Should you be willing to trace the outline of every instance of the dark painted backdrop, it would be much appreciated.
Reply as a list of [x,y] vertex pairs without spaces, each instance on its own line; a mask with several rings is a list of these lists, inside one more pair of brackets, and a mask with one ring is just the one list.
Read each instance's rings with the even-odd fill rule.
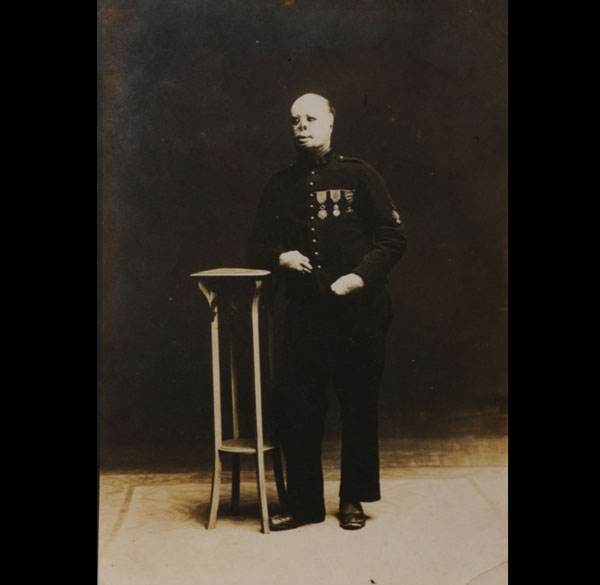
[[174,455],[207,443],[212,431],[209,325],[207,304],[187,275],[206,268],[244,265],[244,249],[261,189],[272,173],[293,162],[294,154],[288,131],[288,107],[297,96],[310,90],[330,97],[338,111],[333,143],[339,153],[368,159],[384,177],[407,227],[409,249],[390,277],[395,314],[381,396],[383,436],[491,435],[504,432],[506,408],[507,56],[507,3],[493,0],[343,1],[144,0],[99,1],[99,122],[101,245],[101,303],[99,411],[101,456],[108,466],[151,450]]

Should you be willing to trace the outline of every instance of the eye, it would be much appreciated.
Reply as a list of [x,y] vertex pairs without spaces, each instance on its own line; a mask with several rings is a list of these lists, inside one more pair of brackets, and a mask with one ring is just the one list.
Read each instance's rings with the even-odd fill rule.
[[307,116],[307,120],[311,122],[315,120],[316,118],[311,116]]
[[292,125],[294,125],[298,123],[298,118],[296,117],[292,117],[291,120]]

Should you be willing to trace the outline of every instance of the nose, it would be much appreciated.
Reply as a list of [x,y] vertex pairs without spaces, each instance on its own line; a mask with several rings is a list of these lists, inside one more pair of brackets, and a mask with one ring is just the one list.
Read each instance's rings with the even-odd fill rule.
[[307,129],[307,125],[306,121],[300,123],[300,126],[302,130],[306,130]]

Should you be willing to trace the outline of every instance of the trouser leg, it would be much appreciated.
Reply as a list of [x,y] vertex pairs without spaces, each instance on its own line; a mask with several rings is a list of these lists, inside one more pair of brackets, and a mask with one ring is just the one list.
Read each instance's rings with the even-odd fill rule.
[[378,432],[378,394],[383,368],[383,358],[384,346],[382,336],[368,339],[363,347],[355,347],[359,354],[349,351],[350,357],[354,353],[355,360],[349,359],[341,373],[334,382],[336,394],[340,403],[342,426],[342,441],[340,498],[366,502],[380,500]]
[[317,336],[311,336],[309,331],[302,327],[293,327],[293,321],[283,346],[281,367],[275,392],[275,412],[277,431],[283,450],[286,462],[287,482],[287,504],[291,511],[297,514],[310,517],[320,516],[325,514],[321,455],[322,451],[322,442],[327,411],[327,389],[329,378],[325,356],[322,355],[323,341]]
[[286,389],[287,395],[279,411],[281,424],[279,434],[286,462],[287,480],[287,503],[290,509],[299,514],[309,516],[324,514],[323,478],[321,456],[321,449],[327,405],[323,394],[314,391],[317,386],[296,385]]
[[378,425],[378,405],[379,391],[384,365],[386,335],[392,319],[391,302],[387,291],[383,290],[378,294],[365,300],[358,298],[354,300],[350,298],[344,311],[352,311],[353,319],[341,319],[333,375],[333,384],[340,406],[342,429],[341,480],[339,496],[344,499],[366,502],[380,500]]

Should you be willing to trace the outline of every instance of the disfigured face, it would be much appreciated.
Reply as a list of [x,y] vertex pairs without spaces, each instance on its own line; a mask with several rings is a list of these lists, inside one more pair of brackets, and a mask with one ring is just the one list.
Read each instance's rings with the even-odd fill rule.
[[316,94],[305,94],[296,100],[291,107],[291,122],[293,139],[297,148],[317,154],[322,153],[329,149],[334,119],[326,99]]

